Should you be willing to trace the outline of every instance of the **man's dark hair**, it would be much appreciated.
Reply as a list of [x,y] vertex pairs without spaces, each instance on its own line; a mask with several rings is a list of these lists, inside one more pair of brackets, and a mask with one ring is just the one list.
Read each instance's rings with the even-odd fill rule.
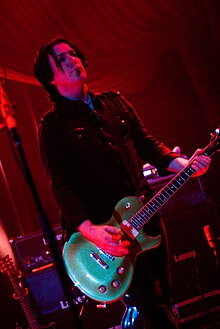
[[36,79],[41,83],[44,88],[48,93],[50,97],[51,101],[55,101],[59,96],[59,93],[56,87],[51,82],[53,79],[53,72],[50,66],[49,58],[48,55],[50,54],[54,59],[58,68],[61,69],[61,68],[57,62],[53,51],[53,47],[58,44],[63,43],[65,43],[69,45],[76,53],[77,57],[79,57],[82,62],[83,66],[86,68],[88,64],[86,58],[82,52],[73,44],[69,41],[63,38],[56,38],[50,42],[41,46],[38,52],[35,60],[33,69]]

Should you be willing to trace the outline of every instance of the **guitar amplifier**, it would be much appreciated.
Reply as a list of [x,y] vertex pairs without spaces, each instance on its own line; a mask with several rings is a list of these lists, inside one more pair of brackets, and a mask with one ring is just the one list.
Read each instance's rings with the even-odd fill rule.
[[[197,177],[191,179],[184,185],[163,205],[159,211],[162,217],[167,237],[169,264],[169,271],[172,288],[172,307],[179,324],[201,318],[208,314],[212,314],[220,310],[220,294],[219,271],[218,261],[208,243],[207,238],[204,232],[204,227],[208,225],[212,228],[215,239],[218,235],[219,217],[215,207],[206,192],[202,179]],[[149,186],[157,193],[176,175],[171,175],[166,177],[155,177],[148,179]]]
[[[25,236],[21,236],[10,240],[10,242],[13,252],[18,264],[19,268],[22,272],[34,272],[36,269],[48,267],[54,261],[51,253],[47,239],[46,239],[43,231],[39,231]],[[58,245],[62,251],[62,234],[60,225],[57,225],[52,228],[54,235],[54,237],[58,244]]]

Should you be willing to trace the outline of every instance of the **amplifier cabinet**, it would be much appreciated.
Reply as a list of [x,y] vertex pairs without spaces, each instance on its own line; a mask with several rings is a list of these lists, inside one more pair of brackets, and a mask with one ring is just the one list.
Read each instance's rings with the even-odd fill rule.
[[24,274],[28,288],[35,300],[37,307],[42,314],[48,314],[63,309],[67,308],[66,305],[67,303],[65,295],[60,282],[58,274],[54,266],[52,266],[45,269],[36,271],[32,273],[26,273]]
[[[70,309],[61,285],[58,274],[55,267],[53,266],[49,268],[31,273],[26,273],[25,275],[27,286],[31,294],[34,306],[39,318],[43,320],[44,323],[54,321],[56,324],[56,329],[75,328],[71,310]],[[73,303],[76,309],[76,311],[79,315],[83,325],[83,328],[92,329],[106,329],[120,325],[125,309],[124,305],[121,300],[109,305],[105,308],[97,308],[97,302],[90,299],[74,286],[72,293]],[[44,320],[48,318],[48,322]]]
[[[214,239],[219,235],[219,217],[216,209],[207,195],[203,182],[200,178],[192,178],[175,193],[163,206],[160,210],[161,217],[162,217],[167,237],[169,258],[169,271],[171,279],[172,289],[172,301],[173,309],[180,323],[186,322],[203,316],[209,313],[220,310],[220,270],[218,261],[213,251],[208,242],[204,232],[204,226],[209,225],[213,231]],[[163,188],[175,175],[171,175],[166,177],[159,177],[147,180],[152,188],[156,193]],[[217,246],[217,255],[220,257],[218,245]]]
[[220,283],[219,280],[219,270],[216,256],[215,256],[212,248],[210,248],[204,233],[203,227],[207,225],[211,226],[214,232],[216,227],[218,218],[211,204],[208,203],[185,212],[169,217],[163,219],[167,235],[170,267],[173,288],[174,302],[180,302],[196,296],[201,293],[205,293],[212,290],[216,290]]
[[212,228],[213,234],[218,230],[218,217],[212,204],[208,203],[204,204],[187,211],[165,218],[163,220],[167,235],[169,256],[170,272],[172,286],[173,306],[181,322],[187,321],[214,311],[218,308],[220,309],[220,283],[219,279],[220,275],[218,260],[212,248],[210,247],[205,235],[203,227],[208,225]]

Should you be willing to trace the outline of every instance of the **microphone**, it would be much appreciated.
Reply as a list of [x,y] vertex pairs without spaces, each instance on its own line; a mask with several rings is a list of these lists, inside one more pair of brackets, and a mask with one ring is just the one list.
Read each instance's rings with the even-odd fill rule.
[[14,112],[12,108],[11,104],[8,97],[3,89],[1,83],[0,85],[0,114],[2,118],[4,121],[4,123],[8,130],[11,130],[17,127],[17,125],[14,116]]
[[214,255],[217,256],[216,246],[214,236],[213,237],[213,232],[210,225],[207,225],[203,227],[204,233],[207,241],[210,247],[213,251]]

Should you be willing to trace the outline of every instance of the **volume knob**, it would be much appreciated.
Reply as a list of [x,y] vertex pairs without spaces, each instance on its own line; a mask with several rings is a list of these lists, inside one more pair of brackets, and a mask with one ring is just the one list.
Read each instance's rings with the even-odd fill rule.
[[112,283],[112,285],[114,288],[118,288],[120,286],[120,282],[117,280],[113,280]]
[[101,293],[105,293],[107,289],[106,288],[103,284],[102,286],[101,286],[98,288]]
[[123,275],[125,271],[125,268],[121,266],[119,268],[118,266],[117,272],[118,274]]

